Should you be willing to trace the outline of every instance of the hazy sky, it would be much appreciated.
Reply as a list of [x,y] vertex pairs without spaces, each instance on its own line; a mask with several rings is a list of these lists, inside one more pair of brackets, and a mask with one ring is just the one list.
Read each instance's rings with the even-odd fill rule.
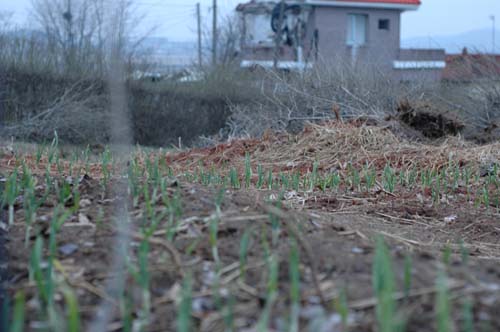
[[[417,12],[408,12],[403,15],[402,34],[402,39],[420,36],[448,35],[476,29],[491,28],[492,22],[489,17],[494,14],[497,18],[497,24],[500,28],[500,0],[422,0],[423,4]],[[190,40],[195,38],[195,29],[196,25],[195,14],[195,2],[200,2],[202,6],[202,15],[207,21],[211,14],[210,7],[213,0],[135,0],[137,7],[147,15],[147,20],[143,27],[146,31],[150,26],[157,26],[155,35],[161,35],[173,40]],[[0,11],[9,11],[14,13],[15,22],[21,23],[29,22],[29,11],[31,0],[0,0]],[[219,0],[220,16],[228,15],[240,1],[236,0]]]

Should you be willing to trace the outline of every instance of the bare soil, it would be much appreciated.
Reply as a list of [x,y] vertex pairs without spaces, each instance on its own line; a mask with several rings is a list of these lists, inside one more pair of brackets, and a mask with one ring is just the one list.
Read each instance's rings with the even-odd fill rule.
[[[446,270],[452,320],[451,331],[461,331],[464,322],[463,307],[467,299],[472,301],[475,331],[500,331],[500,214],[496,208],[477,207],[467,200],[463,183],[453,194],[436,204],[429,193],[400,190],[392,194],[379,188],[363,193],[347,188],[337,192],[289,192],[281,202],[282,209],[274,208],[279,191],[254,189],[225,190],[217,236],[221,267],[219,287],[221,302],[214,301],[216,290],[213,280],[216,269],[209,237],[209,224],[216,212],[216,198],[220,189],[182,180],[182,172],[178,172],[178,179],[167,189],[170,196],[181,195],[182,215],[178,220],[178,231],[170,243],[163,229],[169,220],[162,220],[157,232],[150,239],[149,268],[151,275],[151,324],[147,331],[175,331],[178,305],[182,283],[188,273],[193,276],[193,317],[196,331],[225,331],[225,318],[219,306],[233,302],[234,329],[238,331],[253,331],[266,304],[269,272],[266,263],[266,242],[279,259],[278,283],[279,295],[272,308],[269,331],[286,331],[291,301],[290,294],[289,257],[292,237],[298,241],[300,249],[300,331],[377,331],[372,275],[376,237],[382,234],[389,247],[397,283],[398,309],[406,320],[406,331],[436,331],[436,282],[439,270]],[[123,331],[119,303],[106,292],[106,284],[113,276],[110,272],[114,239],[117,234],[114,205],[121,200],[129,201],[129,214],[132,221],[130,255],[135,261],[142,236],[140,228],[146,209],[144,199],[134,208],[126,194],[103,190],[97,164],[88,177],[79,183],[83,204],[63,226],[57,237],[59,269],[56,273],[77,292],[83,326],[87,326],[95,318],[97,305],[104,300],[113,310],[113,319],[107,331]],[[367,144],[346,133],[346,145],[340,144],[339,136],[331,137],[330,154],[326,154],[326,144],[316,130],[306,129],[305,134],[294,138],[277,136],[262,140],[239,141],[211,148],[170,155],[165,159],[171,167],[186,170],[206,165],[242,167],[245,153],[250,153],[253,161],[282,170],[289,168],[310,172],[313,160],[319,160],[321,172],[338,167],[349,160],[362,166],[368,159],[375,166],[391,159],[402,166],[430,163],[442,167],[452,149],[461,149],[456,158],[464,161],[474,151],[491,151],[486,147],[436,147],[406,146],[392,149],[387,136],[365,151]],[[26,293],[28,315],[26,331],[41,331],[37,312],[36,289],[29,279],[30,252],[25,245],[24,215],[21,204],[16,207],[16,223],[9,229],[7,246],[9,254],[9,277],[5,284],[11,297],[20,289]],[[40,209],[33,233],[48,236],[48,224],[52,217],[57,199],[51,196]],[[140,311],[142,299],[140,288],[125,269],[122,274],[126,276],[126,296],[130,298],[134,315]],[[243,234],[250,230],[251,234],[245,278],[241,277],[239,251]],[[344,291],[349,309],[348,325],[342,327],[335,303]],[[411,291],[404,296],[404,268],[407,257],[411,257]],[[4,156],[0,165],[0,173],[8,174],[17,162],[10,156]],[[308,137],[308,130],[313,130],[316,144],[299,147]],[[273,220],[279,220],[278,241],[272,244]],[[43,167],[33,167],[43,184]],[[348,155],[342,148],[348,145],[357,151]],[[64,309],[63,299],[59,294],[55,301]],[[443,262],[447,249],[451,254],[448,264]],[[161,200],[154,206],[159,212],[163,207]],[[385,148],[383,157],[376,151]],[[116,177],[111,184],[123,181]],[[32,236],[29,248],[36,237]]]

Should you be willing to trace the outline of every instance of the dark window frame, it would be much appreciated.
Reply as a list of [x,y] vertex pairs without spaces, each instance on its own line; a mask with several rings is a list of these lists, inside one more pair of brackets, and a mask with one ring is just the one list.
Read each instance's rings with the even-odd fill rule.
[[378,22],[378,29],[381,30],[390,31],[390,20],[388,19],[379,19]]

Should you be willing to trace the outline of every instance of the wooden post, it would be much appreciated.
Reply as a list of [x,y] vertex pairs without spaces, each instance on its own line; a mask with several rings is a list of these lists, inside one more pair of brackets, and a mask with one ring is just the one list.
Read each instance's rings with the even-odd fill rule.
[[197,3],[196,7],[197,17],[197,23],[198,43],[198,64],[201,69],[202,66],[202,45],[201,26],[201,16],[200,3]]
[[212,58],[213,66],[215,67],[217,63],[217,0],[213,0],[213,9],[212,7],[213,13],[213,18],[212,35],[213,33],[212,40]]
[[495,55],[496,53],[496,19],[495,15],[491,15],[492,25],[492,54]]

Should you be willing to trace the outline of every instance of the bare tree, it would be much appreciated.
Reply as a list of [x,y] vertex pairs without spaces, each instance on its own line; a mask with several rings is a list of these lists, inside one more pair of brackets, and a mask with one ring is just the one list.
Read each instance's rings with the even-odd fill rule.
[[241,37],[241,26],[239,22],[239,17],[232,15],[234,16],[228,16],[224,18],[220,26],[218,36],[218,62],[224,65],[232,63],[237,57],[239,52],[239,45]]
[[111,29],[118,32],[119,41],[117,46],[121,55],[130,59],[138,46],[137,40],[131,40],[134,30],[141,18],[136,15],[135,8],[131,0],[32,0],[33,16],[44,33],[48,50],[51,54],[55,68],[63,68],[64,72],[80,74],[89,71],[104,76],[109,64],[106,38]]
[[[218,24],[217,37],[217,58],[216,65],[226,66],[232,63],[238,56],[240,49],[240,41],[242,34],[241,24],[237,15],[228,15],[220,20]],[[203,48],[202,52],[205,59],[207,55],[212,52],[212,29],[205,25],[202,30]]]

